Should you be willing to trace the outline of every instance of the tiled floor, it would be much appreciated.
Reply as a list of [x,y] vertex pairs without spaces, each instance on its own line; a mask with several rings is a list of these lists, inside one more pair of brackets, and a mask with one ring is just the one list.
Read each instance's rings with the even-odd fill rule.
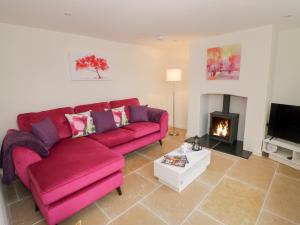
[[[184,139],[184,131],[181,131],[181,135],[177,137],[166,137],[162,147],[157,143],[130,154],[126,158],[126,166],[124,170],[125,182],[122,187],[123,195],[119,196],[114,191],[60,224],[74,225],[79,221],[84,225],[118,224],[131,225],[139,224],[144,225],[168,224],[181,225],[252,225],[291,225],[300,224],[300,172],[262,157],[253,156],[248,160],[243,159],[213,151],[211,164],[207,170],[181,193],[175,192],[159,183],[153,175],[153,160],[169,152],[181,144]],[[42,225],[46,224],[39,212],[35,212],[34,205],[30,194],[17,179],[12,185],[4,188],[4,194],[9,210],[12,225]]]

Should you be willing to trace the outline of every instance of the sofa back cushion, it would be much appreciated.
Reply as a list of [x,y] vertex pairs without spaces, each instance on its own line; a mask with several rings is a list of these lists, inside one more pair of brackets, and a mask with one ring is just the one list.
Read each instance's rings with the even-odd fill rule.
[[70,126],[65,116],[65,114],[70,114],[74,113],[74,110],[70,107],[65,107],[63,108],[59,108],[45,111],[37,112],[33,112],[21,114],[18,115],[17,120],[18,126],[20,130],[27,131],[31,132],[31,123],[36,123],[41,121],[47,118],[48,117],[53,123],[55,125],[60,139],[66,138],[71,136],[71,131]]
[[123,106],[125,106],[125,112],[127,116],[128,120],[130,118],[128,106],[130,105],[133,106],[139,106],[140,104],[138,99],[136,98],[132,98],[128,99],[120,100],[110,101],[110,107],[111,109],[116,108]]
[[81,105],[79,105],[74,108],[74,112],[76,113],[80,113],[85,112],[90,110],[94,112],[101,112],[105,110],[103,109],[110,108],[108,102],[98,102],[100,103],[96,103]]

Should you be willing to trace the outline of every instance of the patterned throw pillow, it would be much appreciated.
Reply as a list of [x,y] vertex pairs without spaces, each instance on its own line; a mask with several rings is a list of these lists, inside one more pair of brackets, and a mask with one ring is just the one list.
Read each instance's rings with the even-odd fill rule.
[[113,114],[114,120],[117,126],[117,127],[121,127],[124,126],[128,124],[128,119],[125,112],[125,106],[120,107],[111,109],[105,109],[105,111],[111,110]]
[[95,126],[93,122],[93,120],[91,116],[91,112],[89,111],[85,112],[76,114],[65,114],[66,117],[71,127],[72,133],[72,137],[74,138],[79,137],[86,136],[89,134],[95,133],[96,131]]

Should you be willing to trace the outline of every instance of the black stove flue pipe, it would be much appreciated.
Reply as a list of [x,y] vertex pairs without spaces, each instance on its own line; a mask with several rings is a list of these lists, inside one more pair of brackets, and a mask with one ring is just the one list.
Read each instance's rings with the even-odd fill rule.
[[230,104],[230,95],[225,94],[223,97],[223,108],[222,112],[225,114],[229,114]]

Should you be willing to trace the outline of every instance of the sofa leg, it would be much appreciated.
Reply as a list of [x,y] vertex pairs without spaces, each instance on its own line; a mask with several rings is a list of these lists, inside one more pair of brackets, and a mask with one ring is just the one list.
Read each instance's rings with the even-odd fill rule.
[[161,147],[162,145],[162,140],[159,140],[159,143]]
[[119,187],[116,189],[118,194],[121,195],[122,195],[122,192],[121,187]]
[[38,206],[37,205],[36,203],[35,206],[35,211],[38,212],[39,210]]

